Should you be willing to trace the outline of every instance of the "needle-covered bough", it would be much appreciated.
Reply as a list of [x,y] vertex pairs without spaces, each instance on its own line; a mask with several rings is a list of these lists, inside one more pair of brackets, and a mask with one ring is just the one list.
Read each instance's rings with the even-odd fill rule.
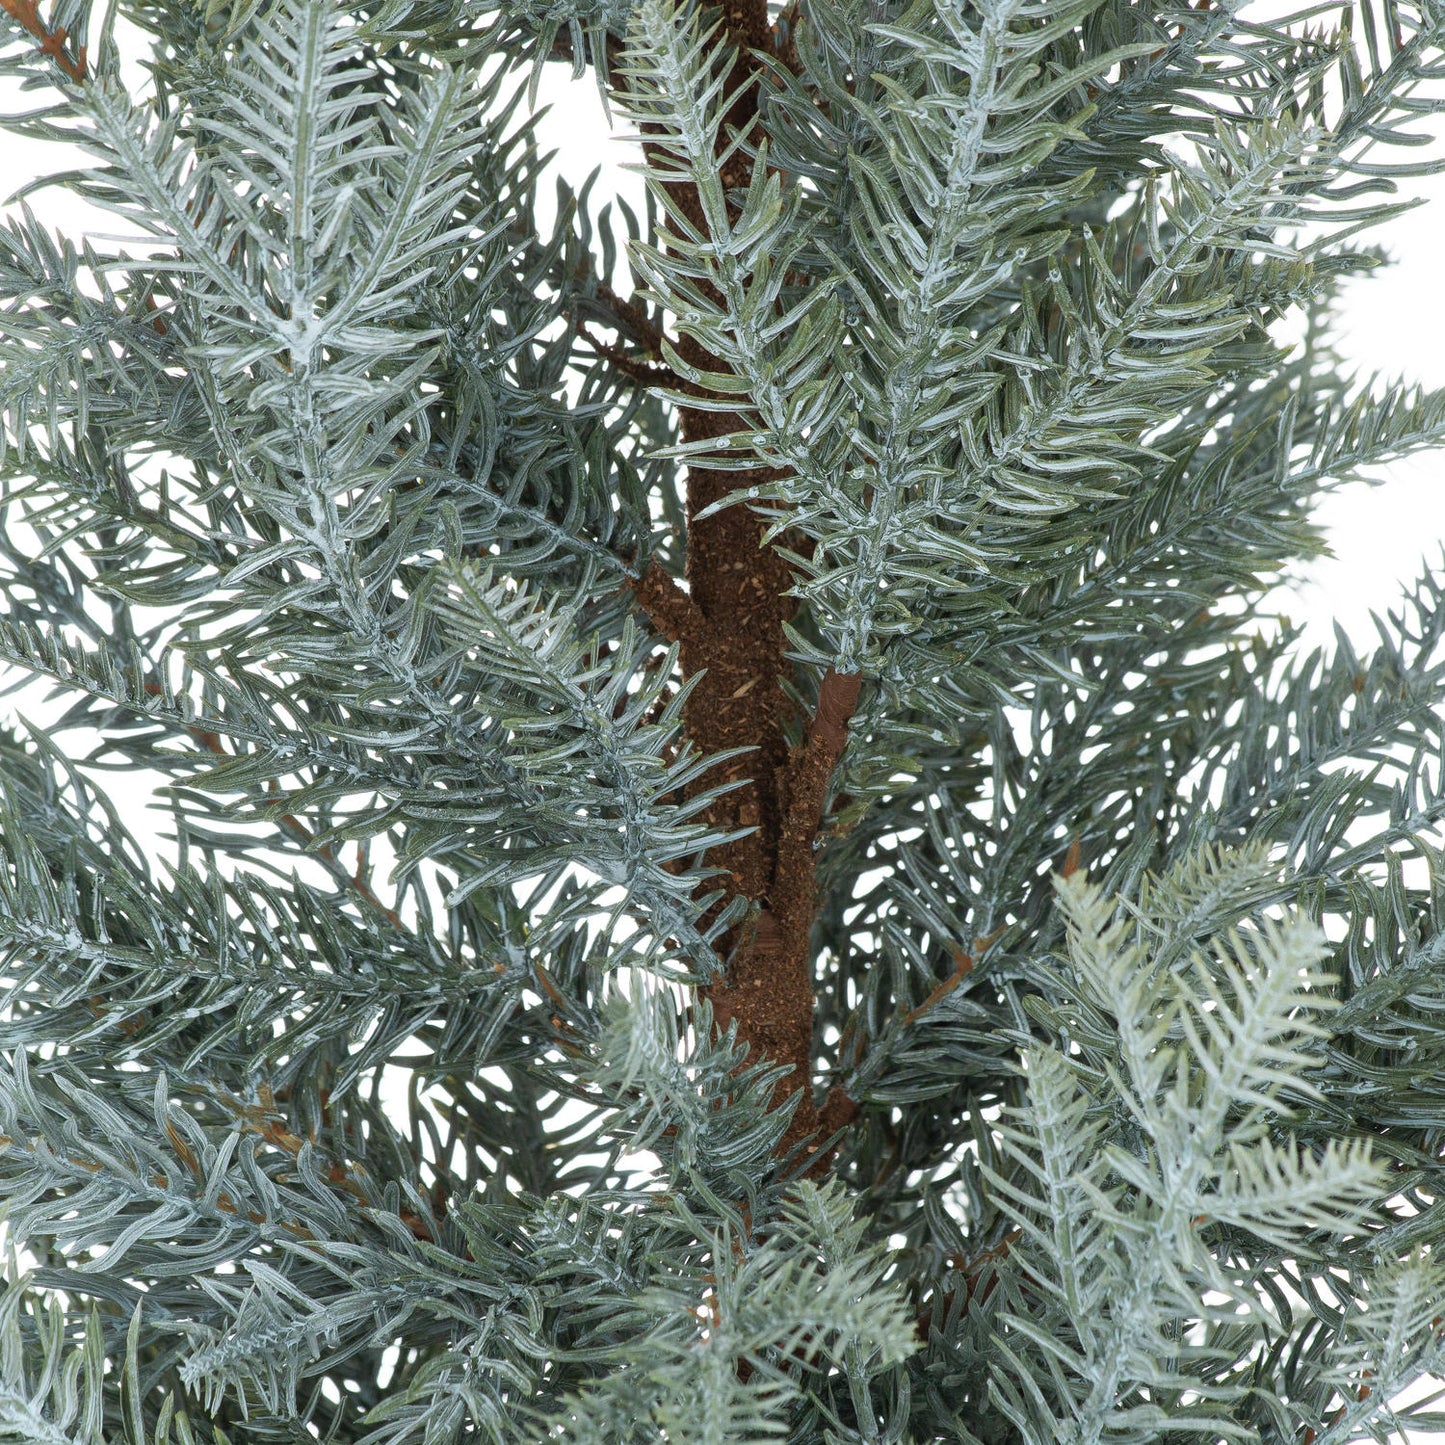
[[[1372,240],[1439,161],[1445,26],[1440,0],[1333,0],[1294,11],[1231,0],[635,0],[0,0],[1,124],[43,147],[0,236],[0,662],[15,685],[0,738],[0,1442],[694,1445],[1153,1445],[1157,1440],[1319,1445],[1441,1428],[1429,1382],[1445,1370],[1445,584],[1428,568],[1365,649],[1304,655],[1268,589],[1325,546],[1311,509],[1326,490],[1445,440],[1445,395],[1355,373],[1332,339],[1339,295],[1384,259]],[[538,142],[537,93],[604,104],[647,200],[556,181]],[[132,239],[61,239],[30,211],[31,190],[84,199]]]

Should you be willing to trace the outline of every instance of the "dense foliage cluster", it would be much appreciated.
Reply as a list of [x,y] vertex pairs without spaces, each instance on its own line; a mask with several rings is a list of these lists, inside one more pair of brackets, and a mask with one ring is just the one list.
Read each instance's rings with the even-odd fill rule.
[[[140,246],[59,240],[23,209],[0,233],[0,663],[68,700],[50,724],[0,730],[0,1192],[10,1253],[0,1296],[0,1442],[451,1444],[455,1442],[1150,1445],[1161,1439],[1323,1445],[1445,1426],[1421,1385],[1445,1360],[1445,851],[1445,582],[1429,571],[1381,626],[1377,649],[1304,656],[1259,604],[1280,570],[1320,550],[1314,500],[1383,460],[1445,441],[1445,395],[1351,375],[1330,341],[1339,289],[1382,259],[1359,235],[1399,211],[1445,89],[1441,0],[1328,0],[1291,13],[1221,0],[730,0],[721,12],[681,0],[0,0],[0,74],[23,81],[9,130],[84,147],[85,166],[50,177],[147,236]],[[537,220],[545,169],[528,90],[567,67],[638,130],[645,214],[562,187],[555,226]],[[173,847],[157,858],[106,794],[106,774],[159,776]]]

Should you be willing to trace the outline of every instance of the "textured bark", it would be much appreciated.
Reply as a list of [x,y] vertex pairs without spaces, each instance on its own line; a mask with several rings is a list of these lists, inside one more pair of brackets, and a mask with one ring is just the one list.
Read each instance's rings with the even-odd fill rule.
[[[704,989],[720,1030],[734,1023],[753,1060],[761,1056],[793,1066],[774,1096],[778,1103],[799,1096],[783,1148],[844,1125],[856,1107],[836,1090],[821,1111],[812,1097],[814,994],[810,937],[817,906],[813,851],[834,766],[843,749],[861,680],[828,671],[805,743],[789,752],[785,730],[789,702],[780,684],[790,675],[783,627],[793,612],[791,568],[772,548],[761,545],[765,521],[741,504],[699,520],[699,514],[733,489],[771,482],[783,474],[765,467],[725,472],[694,464],[686,475],[686,591],[655,566],[633,587],[658,630],[679,643],[684,677],[702,675],[684,707],[685,733],[704,754],[746,746],[751,750],[691,786],[697,794],[725,779],[741,783],[708,809],[708,821],[723,828],[752,827],[751,835],[713,851],[709,860],[723,867],[724,903],[740,895],[756,906],[746,927],[723,943],[735,956],[725,980]],[[734,94],[720,139],[756,127],[760,63],[748,50],[774,50],[775,40],[762,0],[726,4],[719,42],[738,46],[727,88]],[[750,421],[735,412],[679,408],[680,440],[694,443],[748,428]],[[691,183],[670,185],[673,202],[701,234],[709,234],[700,199]],[[676,341],[677,352],[693,366],[720,372],[729,368],[687,335]],[[719,168],[725,189],[747,187],[752,161],[736,150]]]

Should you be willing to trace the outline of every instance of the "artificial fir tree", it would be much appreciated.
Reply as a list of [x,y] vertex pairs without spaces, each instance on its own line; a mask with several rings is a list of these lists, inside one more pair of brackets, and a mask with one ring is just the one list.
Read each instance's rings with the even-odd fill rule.
[[[10,129],[84,145],[90,165],[58,179],[152,238],[120,250],[57,241],[27,213],[0,236],[0,660],[71,700],[57,720],[0,734],[0,1189],[12,1251],[0,1306],[0,1440],[59,1442],[1122,1442],[1191,1439],[1320,1445],[1445,1424],[1401,1393],[1445,1365],[1445,857],[1431,841],[1445,815],[1445,588],[1427,572],[1367,655],[1300,656],[1260,603],[1277,570],[1320,549],[1311,501],[1366,466],[1445,439],[1445,397],[1349,375],[1329,339],[1338,288],[1381,259],[1355,237],[1395,212],[1445,75],[1440,0],[1335,0],[1281,16],[1226,0],[826,0],[527,4],[525,0],[115,0],[4,0],[3,69],[29,92]],[[557,224],[540,227],[530,83],[558,62],[638,127],[646,214],[562,190]],[[104,792],[106,770],[162,773],[174,855],[153,859]],[[151,42],[143,71],[117,58],[118,17]],[[1303,315],[1295,347],[1269,327]]]

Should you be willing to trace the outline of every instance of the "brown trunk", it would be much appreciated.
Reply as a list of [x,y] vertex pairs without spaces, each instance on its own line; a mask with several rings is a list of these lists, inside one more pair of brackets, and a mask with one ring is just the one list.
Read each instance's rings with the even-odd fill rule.
[[[723,948],[738,951],[725,980],[704,989],[721,1030],[734,1022],[754,1061],[762,1056],[793,1067],[778,1086],[777,1102],[800,1096],[784,1148],[824,1129],[839,1128],[850,1115],[851,1103],[838,1094],[819,1112],[812,1091],[814,986],[809,936],[816,911],[813,852],[828,785],[858,693],[858,678],[827,673],[806,742],[790,754],[783,726],[788,704],[780,684],[789,672],[783,627],[795,604],[783,594],[794,582],[788,564],[761,540],[765,522],[742,504],[699,520],[698,514],[732,490],[775,480],[782,474],[763,467],[739,472],[692,465],[686,476],[688,594],[655,566],[634,588],[656,626],[679,642],[684,678],[703,674],[683,709],[686,734],[704,754],[745,746],[753,750],[691,785],[697,794],[725,779],[745,781],[709,807],[707,821],[723,828],[756,827],[750,836],[715,849],[709,859],[724,868],[725,902],[740,896],[759,906],[750,936],[726,938]],[[726,145],[730,133],[757,127],[758,62],[746,51],[772,49],[774,41],[763,0],[727,4],[719,40],[738,46],[728,90],[741,87],[730,105],[720,143]],[[752,420],[742,414],[679,407],[680,440],[696,443],[749,428]],[[709,233],[696,187],[678,182],[669,187],[674,202],[701,235]],[[676,350],[688,364],[715,372],[729,369],[689,336],[682,336]],[[726,190],[747,187],[752,161],[736,151],[719,171]]]

